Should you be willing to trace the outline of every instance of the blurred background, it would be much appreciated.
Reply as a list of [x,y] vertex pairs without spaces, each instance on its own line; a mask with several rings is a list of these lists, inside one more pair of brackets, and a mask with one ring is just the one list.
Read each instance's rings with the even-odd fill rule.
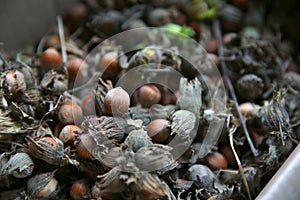
[[42,0],[44,1],[36,0],[28,0],[24,1],[12,0],[1,0],[0,5],[0,24],[1,28],[0,35],[0,43],[4,44],[3,48],[8,51],[16,51],[27,46],[37,42],[56,22],[56,16],[65,13],[67,10],[78,2],[78,0]]

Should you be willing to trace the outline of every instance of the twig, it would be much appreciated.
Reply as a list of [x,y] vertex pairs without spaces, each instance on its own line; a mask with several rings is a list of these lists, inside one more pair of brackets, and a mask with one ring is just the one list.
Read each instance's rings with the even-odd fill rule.
[[[224,80],[228,88],[232,99],[233,99],[234,103],[236,109],[241,122],[241,124],[245,133],[246,137],[247,140],[252,152],[255,157],[258,156],[258,152],[253,143],[250,136],[243,116],[240,109],[235,92],[235,91],[231,82],[228,75],[228,72],[226,64],[224,61],[220,60],[220,64]],[[218,46],[218,53],[220,57],[224,57],[224,53],[222,43],[222,35],[219,22],[218,19],[215,19],[213,25],[214,33],[217,40]]]
[[63,23],[61,16],[57,16],[58,28],[60,40],[61,46],[62,57],[63,63],[64,65],[67,61],[67,56],[65,42],[64,30]]
[[251,200],[252,199],[249,187],[244,173],[244,169],[243,168],[240,160],[239,159],[238,155],[235,150],[233,140],[233,134],[236,130],[236,127],[234,126],[229,129],[229,139],[230,145],[232,150],[238,166],[240,172],[242,177],[243,182],[245,186],[249,200]]

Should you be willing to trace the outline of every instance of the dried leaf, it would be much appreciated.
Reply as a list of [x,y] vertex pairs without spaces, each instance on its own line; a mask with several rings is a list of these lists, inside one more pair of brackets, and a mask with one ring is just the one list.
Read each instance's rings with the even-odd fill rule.
[[14,121],[10,116],[9,118],[9,112],[4,110],[0,109],[0,134],[20,134],[25,133],[27,132],[27,128],[25,128],[22,124],[22,123]]

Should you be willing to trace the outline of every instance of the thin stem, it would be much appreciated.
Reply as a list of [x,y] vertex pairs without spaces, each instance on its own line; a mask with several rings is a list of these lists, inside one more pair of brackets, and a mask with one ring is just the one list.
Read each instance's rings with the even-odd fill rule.
[[[227,86],[232,99],[233,99],[234,103],[236,109],[241,122],[241,124],[246,136],[246,138],[253,154],[255,157],[258,156],[258,151],[255,147],[252,141],[249,133],[247,127],[246,123],[240,109],[235,92],[235,91],[231,82],[228,75],[228,70],[225,62],[221,60],[220,59],[220,64],[223,76],[223,78]],[[215,19],[213,25],[214,33],[216,37],[218,45],[218,53],[220,57],[224,57],[224,52],[222,42],[222,35],[220,27],[220,24],[218,20],[219,19]]]
[[242,166],[241,162],[236,151],[234,147],[233,138],[233,134],[236,130],[236,127],[233,127],[229,129],[229,139],[230,145],[232,150],[238,166],[240,172],[242,177],[243,182],[245,186],[248,196],[249,200],[251,200],[252,199],[250,191],[247,180],[246,179],[243,167]]
[[57,16],[58,28],[60,40],[61,45],[61,49],[62,55],[63,63],[64,65],[67,61],[67,56],[65,42],[64,30],[63,23],[61,16]]

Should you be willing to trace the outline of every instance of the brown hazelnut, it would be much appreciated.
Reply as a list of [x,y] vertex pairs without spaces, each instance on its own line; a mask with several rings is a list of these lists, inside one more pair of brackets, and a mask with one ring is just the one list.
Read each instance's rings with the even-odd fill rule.
[[112,75],[117,75],[121,70],[121,68],[119,64],[118,57],[118,52],[116,51],[111,51],[113,52],[109,52],[105,54],[104,54],[100,61],[100,66],[101,70],[106,72],[107,74]]
[[80,58],[75,58],[71,60],[70,60],[66,63],[66,67],[68,71],[69,77],[69,79],[73,80],[78,79],[80,80],[86,77],[87,77],[88,73],[87,69],[87,65],[84,60],[83,60]]
[[222,154],[218,152],[213,152],[209,154],[205,157],[205,163],[212,171],[222,169],[226,169],[227,167],[227,161],[226,157]]
[[90,199],[90,195],[89,192],[91,188],[91,184],[90,184],[89,180],[85,179],[82,179],[75,181],[72,186],[70,190],[70,193],[71,197],[75,200],[79,200]]
[[66,25],[70,31],[70,32],[74,32],[76,29],[77,28],[87,20],[89,12],[89,9],[85,4],[79,3],[76,4],[70,7],[66,14]]
[[170,134],[169,123],[169,121],[165,119],[155,119],[148,124],[147,129],[147,134],[151,137],[153,142],[159,143],[163,143],[166,142]]
[[74,140],[76,136],[80,131],[81,133],[81,128],[75,125],[66,125],[61,131],[59,135],[59,139],[67,146],[71,146],[72,148],[74,141]]
[[163,88],[159,91],[161,91],[161,98],[159,104],[166,105],[172,104],[176,104],[177,98],[174,93],[172,93],[169,89],[165,88]]
[[120,87],[116,87],[118,88],[114,88],[108,91],[104,99],[104,103],[105,111],[110,114],[116,114],[123,113],[127,112],[130,105],[130,98],[128,94],[125,90]]
[[95,96],[93,94],[89,94],[87,95],[82,99],[81,106],[82,110],[84,115],[90,115],[95,114],[96,110],[95,112]]
[[66,125],[71,124],[75,124],[75,122],[79,122],[81,119],[83,115],[81,107],[77,105],[72,103],[73,102],[65,102],[60,108],[58,113],[58,117],[61,124]]
[[220,152],[225,156],[227,160],[230,165],[235,165],[236,163],[236,161],[232,150],[230,146],[228,145],[222,145],[219,149]]
[[59,135],[64,126],[63,124],[59,123],[57,124],[56,125],[54,131],[54,135],[55,137],[59,137]]
[[86,145],[88,145],[92,144],[92,139],[88,134],[84,134],[79,136],[79,142],[76,146],[76,151],[78,155],[82,158],[83,158],[87,159],[91,157],[91,155],[87,148],[86,149]]
[[161,98],[161,93],[159,89],[156,86],[152,85],[143,85],[139,90],[138,95],[139,101],[142,106],[142,107],[149,108],[153,105],[159,103],[159,102]]
[[49,48],[41,54],[40,59],[40,64],[43,69],[47,71],[51,69],[55,69],[59,68],[62,64],[62,57],[60,53],[54,48]]

